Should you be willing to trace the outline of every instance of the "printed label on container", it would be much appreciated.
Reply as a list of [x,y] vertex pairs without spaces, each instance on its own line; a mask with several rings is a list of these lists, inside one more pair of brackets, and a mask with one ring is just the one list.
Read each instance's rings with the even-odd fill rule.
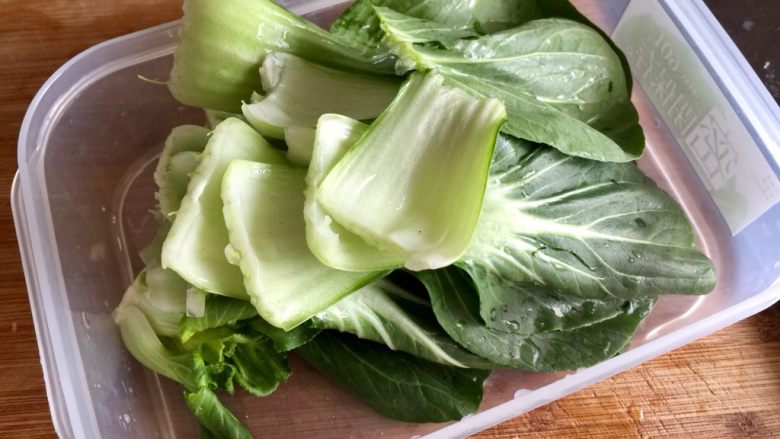
[[628,58],[634,76],[650,99],[701,178],[726,220],[732,234],[736,234],[780,201],[780,181],[761,153],[755,142],[704,65],[699,59],[657,0],[633,0],[626,10],[612,37]]

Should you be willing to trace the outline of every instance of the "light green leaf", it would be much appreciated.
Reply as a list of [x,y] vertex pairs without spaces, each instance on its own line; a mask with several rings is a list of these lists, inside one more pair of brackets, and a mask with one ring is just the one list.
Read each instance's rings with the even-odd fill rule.
[[266,56],[261,69],[264,95],[258,95],[251,104],[242,105],[242,110],[247,120],[262,132],[268,132],[268,127],[275,127],[280,130],[291,127],[314,128],[320,116],[327,113],[336,113],[360,120],[376,118],[397,94],[401,81],[395,78],[352,73],[333,69],[314,64],[293,55],[274,52]]
[[319,202],[319,192],[322,181],[349,149],[367,130],[368,126],[355,120],[340,115],[328,114],[320,117],[315,134],[313,154],[306,178],[307,184],[305,194],[304,215],[306,223],[306,239],[311,252],[326,265],[342,270],[352,271],[385,270],[399,267],[404,264],[404,257],[400,252],[379,248],[369,244],[360,236],[348,230],[335,221]]
[[331,170],[321,184],[317,198],[326,211],[340,224],[376,247],[402,253],[405,257],[405,267],[415,270],[445,266],[457,260],[468,244],[479,216],[485,181],[497,133],[506,116],[503,106],[496,100],[474,98],[458,89],[444,86],[442,76],[415,74],[411,76],[393,102],[360,139]]
[[239,269],[227,261],[224,251],[229,242],[227,229],[222,214],[222,200],[220,196],[223,175],[229,164],[236,159],[244,159],[275,163],[285,163],[283,156],[250,127],[239,119],[231,118],[221,123],[213,132],[203,153],[201,161],[192,177],[173,224],[162,248],[162,263],[164,267],[172,269],[191,284],[208,292],[243,299],[247,298]]
[[166,219],[172,220],[172,216],[178,209],[181,201],[185,194],[190,179],[190,175],[200,161],[200,156],[208,141],[209,130],[203,127],[191,125],[183,125],[174,128],[167,138],[156,167],[154,177],[158,189],[155,193],[155,197],[159,204],[160,211]]
[[269,323],[284,330],[290,330],[345,296],[378,277],[382,272],[349,272],[336,270],[321,263],[311,252],[306,244],[305,225],[303,215],[305,180],[305,170],[285,165],[270,165],[236,159],[228,168],[222,186],[222,199],[224,203],[224,218],[227,225],[233,257],[243,273],[246,291],[261,317]]
[[267,53],[277,51],[291,53],[324,65],[353,71],[386,74],[392,74],[392,61],[383,53],[374,48],[359,46],[329,33],[288,11],[271,0],[232,0],[228,2],[208,0],[185,0],[184,15],[168,86],[175,98],[187,105],[230,112],[239,112],[242,102],[248,100],[254,91],[258,91],[260,84],[259,69]]

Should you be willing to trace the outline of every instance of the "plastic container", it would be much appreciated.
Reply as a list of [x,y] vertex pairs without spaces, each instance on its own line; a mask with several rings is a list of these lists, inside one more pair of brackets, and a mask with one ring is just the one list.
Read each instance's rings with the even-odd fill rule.
[[[583,0],[574,3],[612,35],[628,55],[635,75],[635,98],[648,139],[648,150],[641,162],[641,167],[684,206],[695,226],[702,249],[715,261],[719,274],[717,290],[705,297],[663,296],[625,353],[596,366],[570,373],[540,374],[500,369],[489,379],[480,413],[448,425],[413,425],[386,420],[299,361],[293,360],[294,377],[271,397],[261,399],[239,394],[228,401],[234,412],[261,436],[402,437],[429,434],[433,437],[464,436],[554,400],[733,323],[766,308],[780,298],[780,197],[779,168],[780,110],[721,27],[701,1]],[[197,425],[184,406],[178,386],[143,369],[125,351],[109,315],[140,265],[136,253],[153,232],[152,166],[166,134],[177,124],[203,122],[202,112],[178,105],[164,88],[137,78],[167,78],[178,23],[173,22],[103,43],[70,60],[47,81],[32,103],[22,125],[18,151],[19,171],[13,187],[13,209],[54,425],[61,438],[194,437]],[[327,23],[345,7],[339,0],[292,1],[287,6],[319,23]]]

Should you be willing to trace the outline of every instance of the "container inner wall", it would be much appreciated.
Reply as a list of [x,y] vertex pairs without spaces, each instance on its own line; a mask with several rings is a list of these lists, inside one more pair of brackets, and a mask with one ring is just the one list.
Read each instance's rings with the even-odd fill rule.
[[[126,353],[110,315],[141,263],[136,254],[149,240],[155,228],[152,170],[163,141],[175,125],[205,122],[201,111],[179,105],[162,86],[143,81],[139,77],[166,79],[173,58],[169,55],[143,56],[79,89],[64,104],[51,124],[47,140],[29,158],[31,166],[40,161],[52,226],[51,249],[59,255],[64,291],[46,291],[42,293],[63,295],[66,306],[61,312],[68,329],[75,333],[74,349],[84,368],[71,384],[84,387],[91,399],[82,403],[91,407],[102,437],[195,437],[198,428],[183,402],[180,386],[146,371]],[[639,166],[684,206],[696,230],[700,246],[715,261],[719,274],[717,290],[706,296],[664,296],[631,343],[633,348],[682,328],[761,291],[736,287],[740,267],[732,235],[721,214],[665,123],[642,89],[650,85],[636,80],[634,97],[648,141],[647,151]],[[256,398],[240,392],[225,402],[260,437],[295,437],[309,435],[336,437],[407,437],[432,432],[442,425],[411,425],[384,419],[302,362],[292,358],[293,378],[270,397]],[[501,369],[488,380],[482,411],[514,398],[518,389],[536,389],[562,378],[569,373],[544,374]],[[575,0],[579,8],[610,34],[628,4],[628,0]],[[313,15],[319,24],[327,23],[344,8],[331,1],[293,2],[320,11]],[[138,47],[140,54],[154,48]]]

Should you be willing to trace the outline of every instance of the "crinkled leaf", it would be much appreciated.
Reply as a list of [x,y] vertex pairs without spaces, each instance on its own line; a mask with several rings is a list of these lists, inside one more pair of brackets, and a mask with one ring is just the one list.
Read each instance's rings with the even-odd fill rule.
[[237,345],[231,354],[231,361],[235,366],[236,370],[235,379],[245,390],[255,396],[265,396],[270,394],[277,388],[279,384],[287,380],[291,373],[285,357],[276,352],[270,339],[263,337],[252,343]]

